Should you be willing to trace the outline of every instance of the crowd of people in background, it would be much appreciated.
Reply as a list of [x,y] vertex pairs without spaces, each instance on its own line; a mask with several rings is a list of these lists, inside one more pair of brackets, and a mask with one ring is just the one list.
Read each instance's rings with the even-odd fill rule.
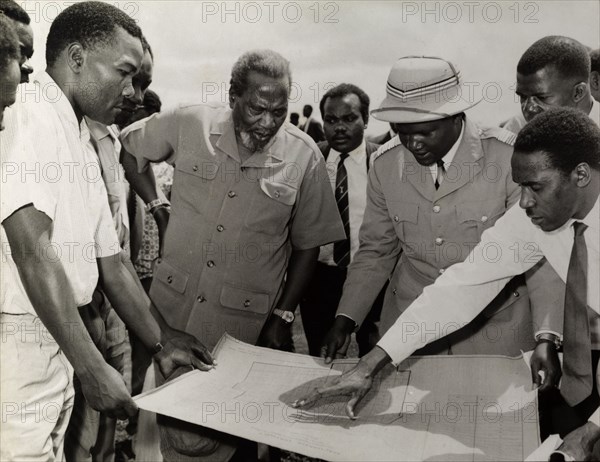
[[[310,355],[324,357],[326,363],[347,355],[353,335],[358,345],[359,365],[329,386],[293,404],[300,408],[328,395],[350,394],[349,417],[384,363],[399,363],[409,355],[517,355],[532,349],[532,380],[538,385],[542,440],[555,432],[563,437],[562,454],[577,458],[600,456],[598,373],[600,326],[599,273],[600,103],[600,53],[567,36],[546,36],[530,45],[514,68],[522,112],[492,128],[480,125],[467,112],[480,101],[466,99],[460,66],[441,57],[406,56],[393,63],[386,83],[386,97],[375,109],[361,87],[344,82],[327,91],[319,103],[320,123],[307,103],[300,114],[287,112],[292,76],[290,61],[273,50],[250,50],[233,62],[227,106],[189,103],[166,109],[151,87],[155,63],[151,44],[136,21],[110,3],[87,1],[69,6],[53,20],[46,42],[46,70],[32,74],[33,32],[28,14],[14,0],[0,0],[0,118],[2,247],[0,385],[2,409],[0,460],[115,461],[116,419],[129,419],[128,432],[139,434],[138,460],[213,461],[279,460],[278,450],[165,416],[139,412],[131,397],[171,380],[194,368],[205,371],[215,367],[211,352],[225,332],[246,343],[293,352],[292,330],[299,306]],[[477,254],[484,243],[537,242],[536,252],[492,264]],[[411,341],[400,341],[399,328],[407,322],[430,327]],[[370,117],[390,124],[388,132],[369,138],[365,133]],[[52,418],[39,419],[34,409],[59,408]],[[56,98],[38,97],[52,88]]]

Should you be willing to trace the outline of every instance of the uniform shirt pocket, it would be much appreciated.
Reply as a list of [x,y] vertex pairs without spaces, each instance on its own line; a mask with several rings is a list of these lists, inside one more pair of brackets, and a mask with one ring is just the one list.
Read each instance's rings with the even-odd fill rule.
[[173,206],[179,208],[179,203],[185,208],[203,214],[207,205],[210,201],[210,197],[219,169],[219,165],[215,162],[202,161],[192,158],[181,158],[176,162],[173,183],[178,185],[172,189],[172,202]]
[[249,229],[263,233],[273,235],[282,236],[290,220],[293,207],[296,201],[297,193],[297,189],[289,184],[271,181],[263,178],[259,180],[260,189],[254,197],[249,211],[247,215],[246,224]]
[[390,202],[389,206],[389,214],[397,234],[400,239],[403,241],[412,230],[417,230],[419,206],[418,204],[402,202],[398,201],[399,202]]
[[496,200],[491,201],[485,201],[464,203],[456,206],[457,218],[463,232],[475,241],[479,241],[482,233],[489,228],[504,214],[506,209],[504,203],[500,203]]

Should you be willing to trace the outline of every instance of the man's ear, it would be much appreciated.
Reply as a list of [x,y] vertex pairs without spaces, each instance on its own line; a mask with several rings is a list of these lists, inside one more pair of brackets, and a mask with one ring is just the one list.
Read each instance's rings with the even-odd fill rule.
[[588,84],[585,82],[580,82],[573,86],[573,100],[575,103],[579,103],[585,96],[588,92]]
[[79,74],[81,72],[85,59],[85,53],[82,46],[79,42],[74,42],[68,46],[66,52],[66,56],[67,64],[73,73]]
[[575,181],[577,186],[581,188],[586,187],[590,183],[591,179],[591,169],[588,163],[582,162],[576,166],[572,173],[572,177],[573,177]]

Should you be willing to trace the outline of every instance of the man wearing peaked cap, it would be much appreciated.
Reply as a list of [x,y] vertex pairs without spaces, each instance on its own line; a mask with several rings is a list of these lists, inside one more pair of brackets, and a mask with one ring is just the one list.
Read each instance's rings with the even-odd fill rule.
[[[349,269],[335,322],[326,339],[327,358],[333,358],[355,328],[361,324],[381,287],[390,278],[381,317],[381,333],[385,333],[407,307],[450,266],[466,259],[470,251],[479,241],[483,231],[491,227],[519,197],[520,189],[511,179],[510,164],[514,135],[500,128],[481,129],[463,112],[478,103],[464,86],[460,72],[453,64],[441,58],[425,57],[404,57],[395,62],[389,75],[385,98],[378,109],[372,111],[373,117],[391,123],[398,135],[380,148],[369,175],[366,210],[360,233],[360,246]],[[439,337],[454,332],[420,350],[417,354],[499,354],[513,356],[534,346],[531,305],[555,300],[549,285],[543,291],[527,286],[523,275],[512,279],[478,317],[466,326],[443,325]]]

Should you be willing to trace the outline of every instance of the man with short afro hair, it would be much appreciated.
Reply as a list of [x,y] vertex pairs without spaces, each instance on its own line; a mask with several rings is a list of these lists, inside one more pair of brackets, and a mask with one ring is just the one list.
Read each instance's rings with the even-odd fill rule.
[[46,44],[46,61],[48,67],[52,67],[66,46],[72,43],[77,42],[81,44],[84,50],[113,44],[115,39],[115,28],[122,27],[129,35],[142,40],[142,31],[133,19],[120,10],[107,3],[94,1],[87,1],[73,5],[69,8],[64,10],[52,23]]
[[517,66],[517,81],[516,94],[520,97],[522,114],[513,117],[505,123],[503,127],[517,134],[525,124],[538,114],[552,107],[571,107],[582,111],[598,123],[600,118],[600,105],[594,101],[590,92],[590,57],[585,46],[573,38],[562,36],[546,36],[533,43],[525,52],[520,59]]
[[[138,335],[162,372],[168,375],[180,364],[194,364],[198,369],[211,370],[213,362],[207,349],[192,336],[172,328],[157,312],[138,281],[134,270],[128,267],[116,233],[103,181],[91,181],[90,175],[101,173],[86,118],[112,125],[124,101],[135,94],[133,79],[141,66],[143,54],[141,31],[134,21],[111,4],[86,2],[70,6],[59,14],[49,33],[50,59],[46,72],[38,74],[11,112],[10,129],[4,133],[0,144],[3,172],[6,165],[19,165],[26,169],[53,167],[59,176],[4,175],[1,213],[2,231],[2,259],[0,329],[12,334],[0,349],[0,399],[3,407],[12,411],[3,414],[0,449],[0,460],[63,460],[64,436],[73,405],[73,371],[77,374],[85,399],[92,408],[122,420],[138,411],[121,375],[106,363],[95,344],[81,317],[88,314],[96,285],[100,283],[108,300],[129,329]],[[32,413],[31,409],[52,409],[51,415]],[[49,87],[54,98],[38,98]]]

